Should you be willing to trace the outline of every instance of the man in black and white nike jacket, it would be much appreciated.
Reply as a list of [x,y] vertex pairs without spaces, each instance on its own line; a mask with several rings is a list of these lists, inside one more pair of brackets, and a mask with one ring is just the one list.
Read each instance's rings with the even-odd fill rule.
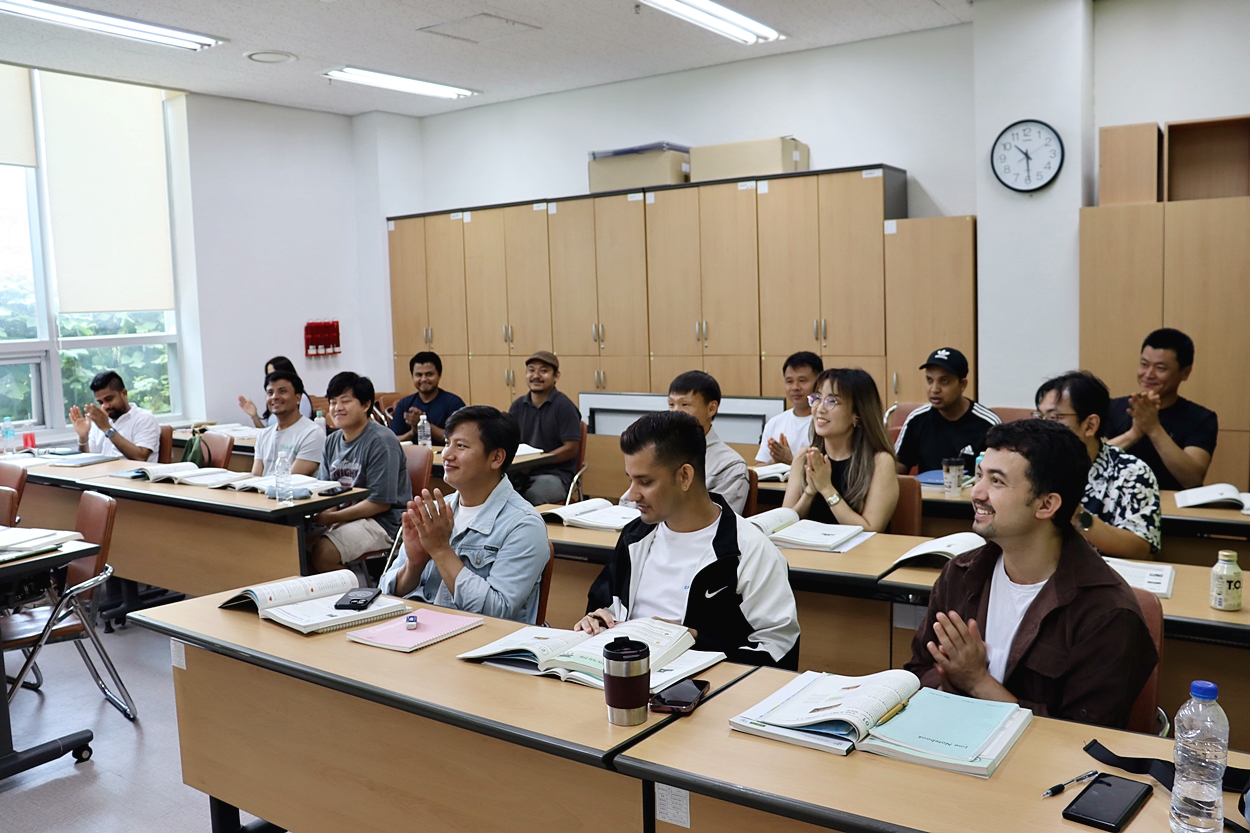
[[622,433],[620,441],[631,486],[628,496],[641,512],[641,517],[623,529],[612,558],[589,590],[588,614],[574,629],[595,633],[627,619],[654,618],[681,623],[691,630],[697,650],[723,651],[732,662],[797,669],[800,631],[795,600],[788,581],[788,565],[778,549],[756,526],[734,513],[720,496],[706,491],[704,464],[706,442],[699,422],[686,413],[671,411],[646,414]]

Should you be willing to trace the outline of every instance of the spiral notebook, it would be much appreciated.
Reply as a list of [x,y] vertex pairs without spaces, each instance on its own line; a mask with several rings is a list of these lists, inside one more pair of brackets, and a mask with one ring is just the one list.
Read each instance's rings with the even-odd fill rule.
[[408,630],[405,619],[400,618],[364,629],[346,633],[348,640],[375,647],[409,653],[469,631],[481,625],[484,620],[480,617],[474,617],[425,609],[414,611],[418,617],[417,628]]

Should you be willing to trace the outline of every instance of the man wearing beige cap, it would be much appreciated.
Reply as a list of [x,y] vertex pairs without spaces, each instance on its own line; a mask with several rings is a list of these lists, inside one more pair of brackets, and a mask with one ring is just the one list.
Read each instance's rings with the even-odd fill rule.
[[577,406],[566,396],[555,388],[559,375],[559,360],[553,353],[540,349],[526,360],[526,376],[529,392],[516,399],[509,408],[509,412],[519,425],[521,442],[556,454],[553,464],[509,474],[517,491],[532,504],[563,503],[574,475],[581,442],[581,417]]

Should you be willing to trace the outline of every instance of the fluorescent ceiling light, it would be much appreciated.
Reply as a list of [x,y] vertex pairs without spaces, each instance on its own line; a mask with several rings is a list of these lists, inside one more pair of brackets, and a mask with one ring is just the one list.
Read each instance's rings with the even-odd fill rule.
[[56,24],[163,45],[196,51],[219,44],[219,40],[209,37],[139,22],[33,0],[0,0],[0,11]]
[[648,5],[741,43],[750,45],[759,42],[769,42],[784,38],[776,30],[710,0],[641,0]]
[[324,74],[331,79],[351,82],[418,95],[447,99],[459,99],[474,95],[476,91],[424,81],[349,67],[329,71]]

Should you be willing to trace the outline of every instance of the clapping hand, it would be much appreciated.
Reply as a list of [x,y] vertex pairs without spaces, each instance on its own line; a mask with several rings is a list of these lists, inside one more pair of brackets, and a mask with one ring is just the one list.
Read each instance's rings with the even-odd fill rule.
[[415,429],[419,423],[421,417],[425,412],[415,407],[410,407],[405,413],[405,420],[409,426]]
[[453,525],[453,513],[447,505],[440,490],[435,489],[432,496],[430,490],[425,489],[420,496],[409,503],[402,521],[405,540],[409,539],[411,533],[415,532],[419,539],[421,546],[429,553],[449,548]]
[[1129,411],[1133,419],[1133,427],[1143,435],[1147,436],[1159,426],[1159,413],[1160,399],[1157,393],[1150,391],[1144,391],[1129,395]]
[[90,424],[84,416],[80,408],[76,404],[69,410],[69,417],[72,424],[81,441],[85,441],[89,433],[90,428]]
[[961,692],[971,695],[979,683],[988,676],[987,647],[980,634],[976,621],[970,619],[966,624],[955,610],[948,613],[937,612],[933,630],[940,644],[929,641],[926,646],[940,671],[944,689]]
[[831,479],[831,467],[828,459],[823,453],[810,446],[806,451],[805,460],[805,474],[807,486],[815,492],[823,494],[833,490]]
[[238,399],[238,405],[248,416],[254,419],[259,419],[259,414],[257,407],[253,401],[245,396],[239,394]]
[[768,439],[767,444],[769,452],[775,463],[793,464],[793,454],[785,435],[781,434],[778,440]]

